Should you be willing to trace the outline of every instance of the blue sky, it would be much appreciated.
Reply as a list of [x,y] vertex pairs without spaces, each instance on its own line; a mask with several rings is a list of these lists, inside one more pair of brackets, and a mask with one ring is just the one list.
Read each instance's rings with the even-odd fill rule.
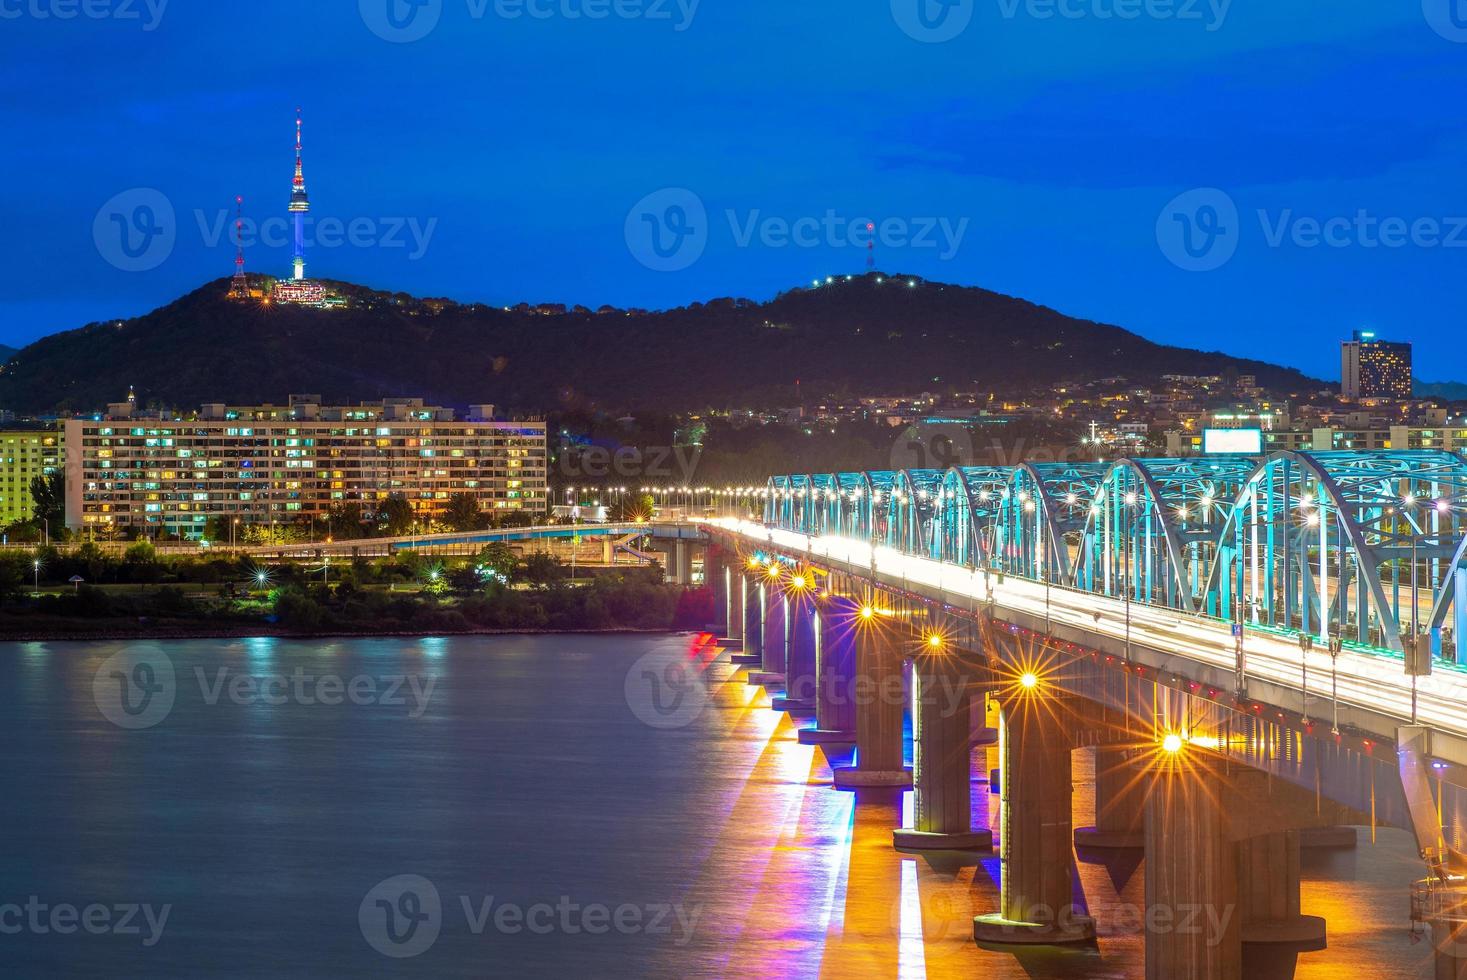
[[[880,222],[879,266],[989,288],[1171,342],[1266,358],[1337,378],[1339,340],[1358,327],[1418,343],[1418,375],[1467,379],[1460,284],[1467,255],[1467,200],[1462,92],[1467,90],[1467,0],[1289,0],[843,0],[340,0],[324,3],[87,0],[94,16],[63,17],[82,0],[0,0],[0,155],[9,232],[0,243],[0,342],[18,344],[89,321],[144,312],[233,269],[233,245],[219,230],[238,193],[252,222],[283,218],[291,178],[294,107],[306,109],[306,177],[322,241],[309,248],[309,272],[390,289],[496,303],[535,301],[665,307],[727,294],[762,298],[812,278],[864,269],[867,249],[849,229]],[[268,237],[247,250],[250,269],[285,274],[291,248]],[[139,260],[118,252],[120,235],[167,230]],[[672,256],[648,252],[650,238],[681,230]]]

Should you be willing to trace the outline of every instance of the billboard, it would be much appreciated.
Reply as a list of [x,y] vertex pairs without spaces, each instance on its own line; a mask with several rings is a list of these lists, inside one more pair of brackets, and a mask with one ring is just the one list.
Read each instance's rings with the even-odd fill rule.
[[1203,453],[1208,454],[1239,454],[1258,455],[1263,453],[1263,437],[1262,430],[1257,428],[1220,429],[1210,428],[1203,431]]

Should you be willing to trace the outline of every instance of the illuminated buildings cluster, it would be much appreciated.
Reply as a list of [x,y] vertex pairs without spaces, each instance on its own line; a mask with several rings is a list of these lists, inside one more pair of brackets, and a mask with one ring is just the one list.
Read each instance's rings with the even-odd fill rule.
[[318,396],[295,395],[287,405],[234,406],[207,404],[188,418],[139,412],[132,401],[114,404],[100,417],[65,421],[68,528],[202,537],[211,518],[243,524],[291,524],[324,516],[335,507],[355,504],[369,518],[385,499],[403,498],[424,518],[440,513],[453,495],[470,494],[485,512],[543,511],[546,505],[546,435],[543,421],[495,421],[492,405],[472,406],[463,420],[451,409],[425,405],[421,398],[397,398],[351,406],[326,406]]
[[1412,344],[1378,340],[1373,332],[1355,331],[1353,339],[1343,343],[1341,352],[1342,370],[1341,396],[1348,401],[1362,401],[1378,399],[1409,400],[1413,395]]
[[64,463],[63,435],[56,428],[44,430],[0,430],[0,526],[31,519],[35,508],[30,486],[35,478],[48,476],[58,470]]

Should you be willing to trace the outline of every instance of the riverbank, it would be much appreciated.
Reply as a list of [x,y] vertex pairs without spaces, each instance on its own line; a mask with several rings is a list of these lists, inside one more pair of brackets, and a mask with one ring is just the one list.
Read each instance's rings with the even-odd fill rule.
[[541,628],[476,628],[453,630],[340,630],[318,631],[295,630],[275,626],[205,627],[183,623],[176,626],[166,625],[150,628],[127,629],[125,625],[78,630],[63,629],[12,633],[0,630],[0,643],[63,642],[111,642],[133,640],[151,640],[168,641],[187,640],[275,638],[282,639],[347,639],[392,638],[418,639],[439,636],[585,636],[647,635],[654,636],[676,635],[701,631],[687,628]]

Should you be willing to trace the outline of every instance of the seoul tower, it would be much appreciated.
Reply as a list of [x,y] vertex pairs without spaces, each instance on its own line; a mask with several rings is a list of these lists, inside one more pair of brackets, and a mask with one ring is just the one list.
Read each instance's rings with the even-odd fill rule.
[[310,207],[303,176],[301,131],[302,127],[301,111],[298,107],[296,126],[296,164],[289,210],[294,216],[294,281],[301,281],[305,279],[304,240],[304,218]]

